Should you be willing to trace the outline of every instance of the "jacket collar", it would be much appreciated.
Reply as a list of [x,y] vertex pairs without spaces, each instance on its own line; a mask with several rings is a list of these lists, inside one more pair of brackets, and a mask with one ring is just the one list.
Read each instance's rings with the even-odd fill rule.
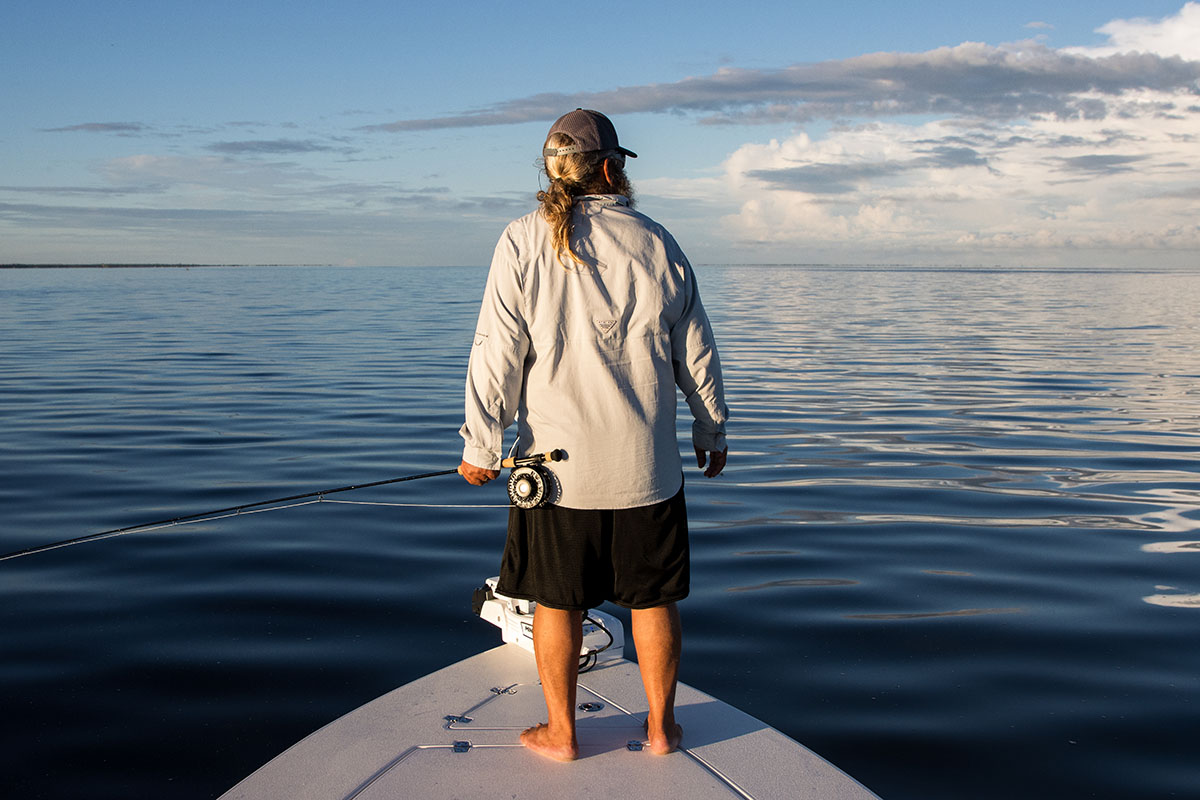
[[589,194],[587,195],[582,195],[576,198],[577,201],[585,201],[598,203],[602,205],[617,206],[629,206],[629,199],[623,195],[615,194]]

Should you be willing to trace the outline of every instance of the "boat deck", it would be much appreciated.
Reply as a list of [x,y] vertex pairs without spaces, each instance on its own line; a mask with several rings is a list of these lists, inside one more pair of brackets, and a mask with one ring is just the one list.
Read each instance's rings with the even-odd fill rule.
[[385,798],[628,798],[661,797],[850,800],[868,800],[876,796],[826,761],[768,725],[687,685],[679,684],[676,715],[684,730],[683,749],[664,757],[640,749],[646,707],[637,665],[624,659],[604,663],[580,676],[577,721],[581,758],[573,763],[558,763],[529,752],[518,743],[519,732],[546,715],[533,657],[520,647],[506,643],[401,687],[350,713],[299,742],[223,795],[222,800],[257,798],[381,800]]

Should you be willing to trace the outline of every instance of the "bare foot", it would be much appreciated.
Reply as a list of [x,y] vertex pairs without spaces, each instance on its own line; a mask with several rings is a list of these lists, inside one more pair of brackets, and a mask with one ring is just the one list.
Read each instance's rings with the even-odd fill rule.
[[564,741],[551,735],[549,724],[541,723],[524,730],[520,736],[521,743],[527,748],[541,755],[560,761],[571,761],[577,759],[579,752],[577,742],[570,740]]
[[663,732],[657,732],[652,735],[649,730],[647,721],[642,725],[647,735],[647,749],[654,755],[665,755],[675,751],[680,745],[682,738],[682,729],[680,725],[672,723],[669,733]]

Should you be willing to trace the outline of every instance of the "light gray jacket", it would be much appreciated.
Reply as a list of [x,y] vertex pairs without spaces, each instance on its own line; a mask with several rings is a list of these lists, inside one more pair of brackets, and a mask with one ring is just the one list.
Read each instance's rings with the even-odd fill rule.
[[463,460],[482,468],[499,469],[505,428],[518,420],[518,455],[563,449],[566,460],[547,465],[557,480],[560,493],[551,501],[570,508],[630,508],[670,499],[682,485],[682,464],[676,434],[676,385],[682,391],[693,416],[693,445],[708,451],[723,451],[727,415],[719,358],[690,264],[668,230],[631,208],[623,195],[592,195],[576,200],[572,246],[587,266],[559,262],[551,242],[551,228],[538,211],[511,222],[497,243],[485,291],[467,375]]

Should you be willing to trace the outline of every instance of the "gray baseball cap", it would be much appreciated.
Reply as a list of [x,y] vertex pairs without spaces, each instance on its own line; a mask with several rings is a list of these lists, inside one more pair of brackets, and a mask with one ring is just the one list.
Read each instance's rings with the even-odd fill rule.
[[573,138],[576,144],[560,148],[543,147],[543,157],[549,157],[577,153],[604,151],[610,151],[636,158],[636,154],[619,145],[617,134],[611,121],[604,115],[596,111],[579,108],[562,116],[553,124],[546,138],[557,132],[565,133]]

